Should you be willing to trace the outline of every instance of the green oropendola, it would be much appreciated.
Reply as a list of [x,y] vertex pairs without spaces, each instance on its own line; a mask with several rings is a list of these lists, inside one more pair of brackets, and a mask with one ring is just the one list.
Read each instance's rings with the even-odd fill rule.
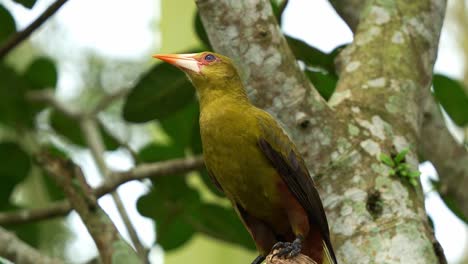
[[205,164],[214,183],[228,198],[251,235],[260,254],[252,263],[261,263],[272,249],[278,249],[276,257],[292,257],[302,252],[320,264],[337,264],[329,235],[329,229],[325,213],[318,193],[301,156],[295,146],[275,119],[268,113],[254,106],[250,103],[239,75],[231,59],[211,51],[191,54],[161,54],[153,56],[176,66],[185,72],[195,87],[200,101],[200,128]]

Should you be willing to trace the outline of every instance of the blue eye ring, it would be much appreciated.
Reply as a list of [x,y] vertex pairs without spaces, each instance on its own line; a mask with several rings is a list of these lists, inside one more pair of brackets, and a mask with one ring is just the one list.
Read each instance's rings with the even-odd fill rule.
[[208,62],[211,62],[215,60],[217,58],[212,54],[207,54],[206,56],[205,54],[204,60]]

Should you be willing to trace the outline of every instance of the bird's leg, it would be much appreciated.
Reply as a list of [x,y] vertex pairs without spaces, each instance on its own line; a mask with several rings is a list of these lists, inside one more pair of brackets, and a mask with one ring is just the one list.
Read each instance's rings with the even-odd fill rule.
[[260,264],[264,261],[262,260],[265,260],[265,256],[261,255],[260,255],[254,259],[252,263],[253,264]]
[[292,242],[277,242],[272,248],[272,250],[278,249],[278,250],[273,256],[273,257],[277,257],[284,258],[282,257],[289,258],[294,257],[300,253],[302,249],[302,244],[303,240],[304,240],[302,236],[297,236],[295,240]]

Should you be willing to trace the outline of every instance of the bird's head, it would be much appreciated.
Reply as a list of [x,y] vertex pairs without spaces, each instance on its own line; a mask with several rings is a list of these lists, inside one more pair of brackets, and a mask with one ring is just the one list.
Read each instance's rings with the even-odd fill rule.
[[235,67],[231,59],[225,56],[211,52],[200,52],[202,53],[180,54],[159,54],[152,56],[173,65],[185,72],[195,85],[210,83],[215,85],[219,85],[225,82],[229,81],[233,78],[239,78]]

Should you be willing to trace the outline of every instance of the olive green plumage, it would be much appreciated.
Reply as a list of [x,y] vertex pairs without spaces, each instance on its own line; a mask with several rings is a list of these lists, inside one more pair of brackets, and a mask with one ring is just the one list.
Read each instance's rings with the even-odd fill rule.
[[254,106],[249,102],[241,80],[230,58],[214,53],[204,52],[199,54],[181,55],[161,55],[155,56],[174,64],[185,71],[195,87],[200,101],[200,129],[205,163],[215,184],[226,194],[254,239],[261,255],[266,256],[274,244],[282,240],[290,241],[299,238],[302,245],[302,252],[320,263],[337,263],[329,238],[328,225],[320,199],[305,165],[298,151],[275,119],[268,113]]

